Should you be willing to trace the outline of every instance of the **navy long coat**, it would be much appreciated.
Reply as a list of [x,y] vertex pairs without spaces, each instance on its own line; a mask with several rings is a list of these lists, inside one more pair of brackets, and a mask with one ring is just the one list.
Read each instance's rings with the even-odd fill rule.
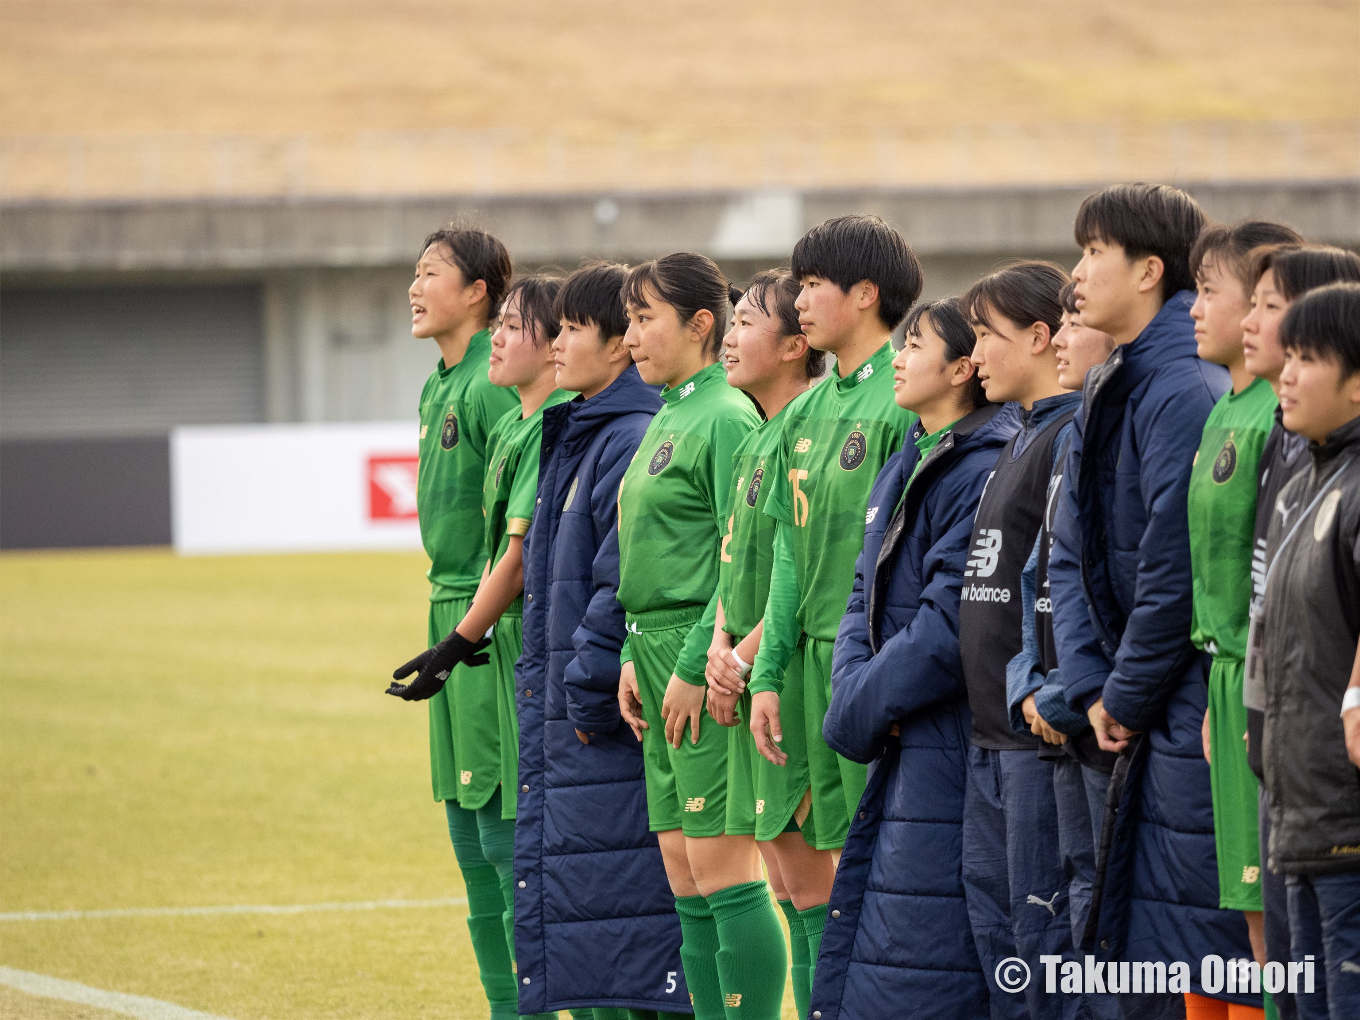
[[919,457],[912,437],[882,468],[869,499],[864,549],[834,650],[831,701],[822,730],[829,746],[852,761],[874,763],[835,878],[812,996],[812,1012],[822,1020],[876,1020],[898,1009],[916,1018],[971,1020],[988,1015],[988,987],[972,937],[962,880],[962,826],[967,752],[971,723],[959,652],[958,623],[960,591],[976,508],[999,453],[1021,425],[1015,405],[991,405],[963,419],[931,450],[908,489],[906,484]]
[[[1192,592],[1187,505],[1189,477],[1205,421],[1230,382],[1227,370],[1198,359],[1190,311],[1194,292],[1174,294],[1143,332],[1087,375],[1081,429],[1074,432],[1055,528],[1049,573],[1060,668],[1069,704],[1083,712],[1102,694],[1109,715],[1144,736],[1116,770],[1117,810],[1107,812],[1100,906],[1083,948],[1111,959],[1190,962],[1192,987],[1199,992],[1199,961],[1205,954],[1251,958],[1245,921],[1239,912],[1220,910],[1209,770],[1202,754],[1200,730],[1206,704],[1208,658],[1190,643]],[[1260,1006],[1260,996],[1217,995]]]
[[[538,502],[525,544],[523,654],[515,669],[520,731],[519,790],[515,845],[515,935],[520,1014],[588,1006],[691,1012],[679,955],[681,932],[655,835],[649,833],[641,745],[621,722],[617,704],[620,648],[625,636],[625,616],[615,597],[618,581],[616,502],[620,480],[661,401],[632,366],[607,389],[587,402],[578,399],[549,408],[544,415]],[[577,728],[591,735],[588,746],[577,739]]]

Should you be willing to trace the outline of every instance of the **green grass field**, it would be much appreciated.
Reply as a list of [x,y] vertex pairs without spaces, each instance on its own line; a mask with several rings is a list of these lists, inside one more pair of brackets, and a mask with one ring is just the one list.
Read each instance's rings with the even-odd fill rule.
[[[425,559],[416,553],[180,559],[165,550],[0,555],[0,913],[456,898],[463,892],[439,805],[430,799],[425,710],[382,695],[386,675],[424,641]],[[0,921],[0,965],[156,999],[236,1020],[350,1018],[478,1018],[487,1013],[460,905],[325,912]],[[0,987],[0,1017],[104,1020],[113,1014]]]

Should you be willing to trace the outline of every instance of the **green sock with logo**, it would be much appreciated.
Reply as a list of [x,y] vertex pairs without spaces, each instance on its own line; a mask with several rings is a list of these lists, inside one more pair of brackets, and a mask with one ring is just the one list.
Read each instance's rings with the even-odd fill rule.
[[708,904],[703,896],[676,897],[676,908],[682,930],[682,942],[680,954],[695,1020],[726,1020],[717,963],[720,947],[717,927]]
[[810,1003],[809,964],[809,952],[806,931],[801,916],[790,899],[778,901],[788,924],[791,961],[791,982],[798,1018],[807,1018]]
[[740,884],[717,891],[706,898],[715,922],[720,947],[717,957],[717,966],[727,1020],[780,1020],[784,990],[788,971],[788,961],[783,934],[766,882],[762,880]]
[[823,904],[800,911],[799,915],[803,922],[807,939],[809,958],[808,985],[809,997],[815,981],[815,972],[821,944],[827,912],[827,905]]

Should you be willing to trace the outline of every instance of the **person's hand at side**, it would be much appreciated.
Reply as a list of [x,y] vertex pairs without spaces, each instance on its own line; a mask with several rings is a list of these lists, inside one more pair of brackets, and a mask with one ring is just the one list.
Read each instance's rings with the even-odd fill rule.
[[633,662],[629,662],[621,665],[618,697],[621,716],[640,742],[643,738],[643,731],[650,727],[643,717],[641,700]]
[[701,718],[704,709],[706,686],[689,683],[672,673],[663,698],[662,712],[667,742],[677,749],[681,746],[685,725],[689,722],[692,744],[698,744]]
[[1130,738],[1136,734],[1119,723],[1103,709],[1103,697],[1094,703],[1088,711],[1088,717],[1097,737],[1099,748],[1112,753],[1119,753],[1126,747]]
[[1035,694],[1030,694],[1023,701],[1021,706],[1023,715],[1033,734],[1041,737],[1045,742],[1056,745],[1066,744],[1068,737],[1055,729],[1044,719],[1037,709]]
[[1211,762],[1210,721],[1209,711],[1206,707],[1201,729],[1202,751],[1205,762]]
[[[490,656],[484,651],[492,641],[488,636],[474,642],[463,637],[455,630],[447,638],[416,656],[393,672],[393,680],[385,693],[410,701],[426,700],[432,697],[442,689],[453,669],[460,663],[476,666],[487,665]],[[414,672],[419,674],[410,684],[399,683]]]
[[782,730],[780,722],[779,695],[771,691],[763,691],[753,695],[750,726],[758,752],[773,764],[784,766],[789,758],[778,745],[782,740]]

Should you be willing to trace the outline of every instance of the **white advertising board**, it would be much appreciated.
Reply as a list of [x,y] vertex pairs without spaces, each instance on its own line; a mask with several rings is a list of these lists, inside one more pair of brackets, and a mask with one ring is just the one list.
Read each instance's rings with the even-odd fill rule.
[[296,424],[180,427],[171,436],[172,527],[175,550],[184,555],[208,554],[364,550],[417,549],[421,546],[416,513],[417,423]]

